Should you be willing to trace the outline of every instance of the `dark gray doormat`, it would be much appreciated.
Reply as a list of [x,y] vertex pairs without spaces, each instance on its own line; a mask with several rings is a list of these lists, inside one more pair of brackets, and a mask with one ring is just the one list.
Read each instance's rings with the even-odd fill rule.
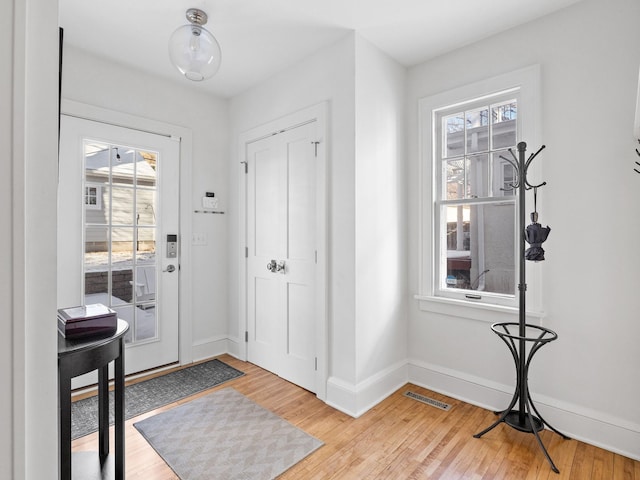
[[[179,400],[245,374],[219,360],[215,359],[209,361],[125,387],[125,420],[133,417]],[[96,396],[72,402],[72,440],[98,431],[98,400]],[[109,395],[110,411],[110,424],[114,423],[114,396],[112,390]]]

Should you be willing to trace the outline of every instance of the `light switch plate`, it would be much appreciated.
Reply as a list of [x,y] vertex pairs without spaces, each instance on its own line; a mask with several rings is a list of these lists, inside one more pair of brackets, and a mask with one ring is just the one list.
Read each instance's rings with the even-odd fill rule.
[[208,197],[204,196],[206,197],[202,197],[202,200],[203,208],[212,209],[218,209],[219,205],[218,198],[214,197]]
[[206,233],[196,233],[194,232],[192,236],[192,245],[197,246],[202,246],[207,245],[208,242]]

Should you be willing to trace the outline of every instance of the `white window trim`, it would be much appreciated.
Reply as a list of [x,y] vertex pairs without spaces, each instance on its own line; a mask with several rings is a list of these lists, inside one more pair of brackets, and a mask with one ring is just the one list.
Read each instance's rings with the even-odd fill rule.
[[[434,111],[455,105],[457,103],[463,104],[473,100],[499,92],[515,88],[520,89],[519,108],[523,113],[519,127],[517,141],[527,141],[528,150],[536,150],[540,145],[541,108],[540,103],[540,65],[525,68],[424,98],[419,101],[419,147],[420,151],[419,168],[420,193],[419,210],[421,225],[419,231],[419,292],[414,296],[419,302],[421,310],[492,322],[499,321],[496,316],[502,314],[510,318],[518,313],[518,298],[517,291],[512,305],[499,305],[489,302],[491,296],[485,296],[480,300],[465,299],[461,300],[439,296],[435,296],[434,259],[436,245],[434,224],[435,216],[433,196],[437,179],[432,161],[436,146],[433,141],[434,137]],[[539,267],[527,267],[527,299],[528,315],[539,318],[544,316],[542,309]],[[539,163],[532,166],[529,175],[531,183],[537,181],[541,175]]]

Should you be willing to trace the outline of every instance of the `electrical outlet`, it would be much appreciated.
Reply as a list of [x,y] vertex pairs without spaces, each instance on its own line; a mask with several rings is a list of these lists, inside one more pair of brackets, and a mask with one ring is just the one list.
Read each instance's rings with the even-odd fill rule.
[[207,235],[206,233],[193,233],[192,238],[192,245],[197,246],[203,246],[208,244]]

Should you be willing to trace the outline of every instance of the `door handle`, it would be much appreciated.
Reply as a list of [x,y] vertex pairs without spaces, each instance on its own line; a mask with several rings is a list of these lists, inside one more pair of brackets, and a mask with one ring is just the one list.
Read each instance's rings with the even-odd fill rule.
[[285,272],[285,263],[283,260],[276,262],[277,261],[273,259],[267,264],[266,269],[273,273],[280,273],[284,274]]
[[170,265],[169,264],[165,270],[162,270],[162,272],[166,272],[170,273],[175,271],[175,266],[171,264]]

